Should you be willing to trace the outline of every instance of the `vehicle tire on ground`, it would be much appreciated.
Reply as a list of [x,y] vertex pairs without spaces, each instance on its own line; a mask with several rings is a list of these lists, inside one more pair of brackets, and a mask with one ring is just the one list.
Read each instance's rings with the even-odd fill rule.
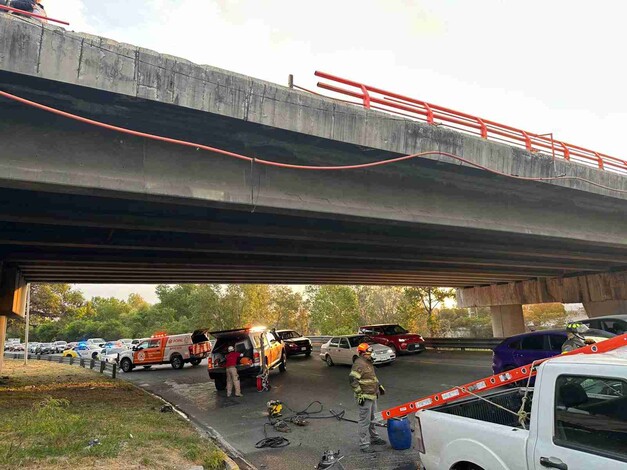
[[202,359],[196,358],[192,359],[191,358],[190,362],[192,366],[197,366],[201,363]]
[[126,358],[123,358],[120,364],[121,369],[126,373],[128,373],[132,371],[133,369],[133,365],[130,359]]
[[214,383],[216,390],[221,391],[225,390],[227,385],[226,376],[218,376],[214,379]]
[[171,357],[171,365],[173,369],[179,370],[183,368],[184,366],[184,362],[183,357],[178,354],[176,354]]
[[306,357],[310,357],[311,355],[311,350],[310,350],[308,351],[307,351],[305,355]]
[[283,353],[281,361],[279,365],[279,371],[281,372],[285,372],[287,367],[287,360],[286,355],[287,354]]
[[355,356],[353,356],[352,360],[353,364],[357,359],[358,357],[356,354]]
[[325,358],[325,361],[328,366],[331,367],[334,365],[332,358],[327,354]]

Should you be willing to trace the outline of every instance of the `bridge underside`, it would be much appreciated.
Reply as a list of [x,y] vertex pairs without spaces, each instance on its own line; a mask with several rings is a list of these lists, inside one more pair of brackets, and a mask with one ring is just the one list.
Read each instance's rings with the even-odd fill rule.
[[[96,128],[0,99],[0,262],[19,269],[27,282],[124,283],[243,283],[420,285],[467,287],[622,270],[627,264],[625,201],[542,183],[512,180],[448,161],[419,160],[357,172],[308,172],[269,168],[252,168],[249,163]],[[354,164],[399,155],[184,108],[0,71],[0,88],[111,124],[209,144],[251,156],[268,157],[295,164]],[[551,163],[532,157],[531,164],[545,166]]]
[[362,218],[332,217],[327,214],[296,215],[274,211],[209,207],[199,204],[107,197],[5,188],[0,190],[0,259],[19,268],[27,282],[155,283],[161,282],[252,283],[278,283],[293,284],[316,283],[400,285],[429,285],[459,287],[511,282],[541,277],[571,276],[583,272],[599,272],[625,263],[625,251],[610,247],[591,247],[584,243],[520,235],[428,225],[384,222]]

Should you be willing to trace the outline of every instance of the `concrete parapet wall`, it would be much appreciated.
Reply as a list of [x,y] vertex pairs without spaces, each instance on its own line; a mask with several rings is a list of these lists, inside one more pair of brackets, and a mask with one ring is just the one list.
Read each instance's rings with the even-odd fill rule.
[[[0,14],[0,70],[12,72],[180,106],[317,137],[402,154],[433,150],[449,152],[463,157],[473,162],[504,173],[532,177],[545,177],[563,174],[585,178],[606,186],[627,190],[627,179],[619,175],[535,154],[516,148],[376,111],[360,108],[206,65],[198,65],[180,58],[94,36],[69,32],[61,28]],[[571,180],[560,180],[548,183],[627,200],[627,195]],[[458,161],[443,157],[435,156],[430,158],[459,165]]]

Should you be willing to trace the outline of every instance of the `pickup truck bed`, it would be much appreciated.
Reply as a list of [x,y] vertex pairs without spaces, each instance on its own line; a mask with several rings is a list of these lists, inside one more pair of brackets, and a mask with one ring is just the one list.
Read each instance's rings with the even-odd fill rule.
[[[478,398],[471,398],[459,402],[431,409],[434,411],[454,415],[506,426],[521,428],[519,421],[517,416],[487,402]],[[516,388],[499,391],[484,395],[482,397],[515,413],[520,410],[525,389],[523,388]],[[529,391],[526,410],[529,414],[531,407],[532,391]]]

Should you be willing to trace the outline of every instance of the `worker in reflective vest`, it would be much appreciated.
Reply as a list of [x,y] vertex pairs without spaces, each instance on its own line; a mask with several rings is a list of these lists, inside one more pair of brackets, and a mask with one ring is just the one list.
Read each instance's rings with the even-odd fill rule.
[[569,352],[583,347],[589,344],[593,344],[596,342],[591,338],[586,338],[582,335],[590,329],[587,325],[577,322],[569,322],[566,327],[567,335],[567,339],[562,346],[562,353]]
[[383,395],[385,392],[384,388],[379,384],[372,361],[372,349],[368,343],[360,343],[357,348],[359,355],[353,364],[349,377],[349,381],[355,395],[355,398],[359,407],[359,418],[358,425],[361,452],[370,453],[377,452],[370,446],[375,445],[383,445],[387,442],[382,439],[376,431],[375,426],[375,415],[377,412],[377,401],[379,394]]

